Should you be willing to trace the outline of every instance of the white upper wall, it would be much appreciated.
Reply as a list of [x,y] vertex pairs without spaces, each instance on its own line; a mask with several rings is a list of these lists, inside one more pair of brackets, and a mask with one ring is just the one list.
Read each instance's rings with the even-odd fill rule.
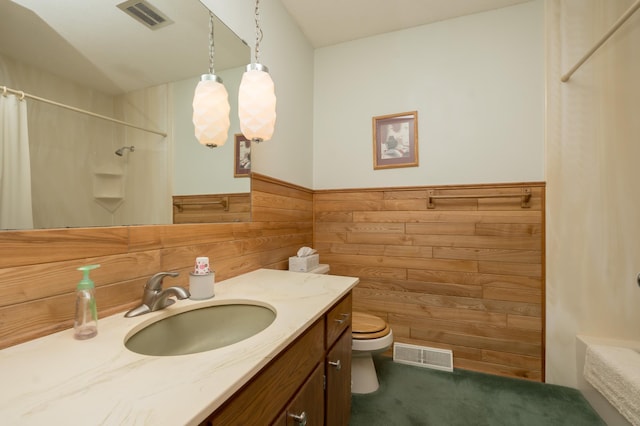
[[216,73],[223,81],[225,87],[229,94],[229,101],[231,109],[230,118],[230,127],[225,145],[212,149],[206,147],[199,144],[196,138],[192,118],[193,114],[192,105],[195,89],[200,79],[196,77],[171,83],[172,99],[171,106],[174,122],[174,152],[173,195],[185,195],[235,193],[250,192],[250,180],[245,177],[234,177],[235,159],[235,134],[240,133],[239,119],[237,113],[237,94],[244,68],[235,68],[222,71]]
[[[313,189],[527,181],[541,181],[544,177],[544,97],[543,0],[537,0],[515,6],[314,50],[278,0],[260,2],[260,20],[264,35],[260,48],[260,62],[269,67],[276,89],[278,118],[273,140],[252,147],[252,167],[254,171]],[[418,110],[420,167],[373,171],[372,116]],[[224,22],[253,48],[255,43],[254,0],[201,0]]]
[[[309,188],[313,187],[312,163],[313,159],[313,48],[278,0],[267,0],[260,3],[260,26],[264,34],[260,47],[259,62],[269,68],[269,72],[274,82],[277,101],[277,118],[275,131],[272,140],[252,146],[252,171],[293,183]],[[254,62],[255,30],[254,12],[255,0],[200,0],[210,9],[251,47]]]
[[[315,51],[314,84],[314,189],[537,181],[544,180],[544,8],[542,0],[538,0],[515,6],[459,18],[319,49]],[[418,111],[419,167],[373,170],[372,117],[414,110]]]

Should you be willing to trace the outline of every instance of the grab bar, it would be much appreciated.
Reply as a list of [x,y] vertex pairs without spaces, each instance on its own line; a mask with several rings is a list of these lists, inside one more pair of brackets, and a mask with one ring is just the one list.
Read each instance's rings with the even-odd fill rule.
[[178,201],[173,203],[173,206],[177,207],[179,212],[183,212],[183,206],[196,205],[222,205],[224,211],[229,211],[229,206],[228,197],[224,197],[222,200],[214,201],[192,202],[182,202]]
[[434,190],[428,191],[428,201],[427,208],[432,209],[436,207],[434,201],[436,199],[455,199],[478,198],[521,198],[521,208],[530,208],[531,190],[528,188],[523,188],[522,193],[520,194],[494,194],[472,195],[436,195]]

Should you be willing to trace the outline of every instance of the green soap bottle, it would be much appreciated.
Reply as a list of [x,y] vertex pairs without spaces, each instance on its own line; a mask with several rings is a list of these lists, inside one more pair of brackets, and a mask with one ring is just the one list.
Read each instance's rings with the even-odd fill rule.
[[95,298],[95,288],[94,283],[89,276],[90,271],[101,266],[96,264],[84,266],[76,268],[84,273],[83,277],[77,286],[76,295],[76,301],[74,327],[74,337],[79,340],[83,340],[91,338],[97,335],[97,310]]

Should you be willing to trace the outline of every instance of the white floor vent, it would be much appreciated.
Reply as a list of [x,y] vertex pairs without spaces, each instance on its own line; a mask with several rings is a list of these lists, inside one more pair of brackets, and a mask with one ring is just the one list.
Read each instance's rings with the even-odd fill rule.
[[453,354],[451,350],[434,348],[414,345],[401,343],[394,343],[393,356],[393,360],[396,362],[430,368],[447,371],[453,371]]

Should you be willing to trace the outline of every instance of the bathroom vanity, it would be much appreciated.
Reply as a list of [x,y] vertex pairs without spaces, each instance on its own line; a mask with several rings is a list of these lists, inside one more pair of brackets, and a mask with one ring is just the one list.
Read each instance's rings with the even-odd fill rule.
[[[351,290],[359,281],[355,278],[262,269],[215,284],[215,298],[203,301],[180,300],[166,309],[133,318],[124,318],[123,313],[99,320],[98,337],[84,341],[75,341],[71,329],[0,351],[0,375],[4,384],[0,390],[0,411],[5,424],[100,424],[104,425],[145,424],[161,425],[236,424],[299,424],[306,417],[308,424],[348,424],[350,410]],[[268,307],[276,312],[276,319],[264,330],[242,341],[209,351],[177,356],[151,356],[138,354],[125,348],[124,341],[139,330],[163,318],[196,308],[226,303],[250,303]],[[225,327],[223,322],[210,327]]]
[[229,425],[233,424],[252,425],[266,424],[285,425],[305,424],[318,425],[348,425],[350,416],[351,382],[351,294],[348,294],[319,319],[299,338],[294,342],[238,392],[210,416],[204,424],[209,425]]

